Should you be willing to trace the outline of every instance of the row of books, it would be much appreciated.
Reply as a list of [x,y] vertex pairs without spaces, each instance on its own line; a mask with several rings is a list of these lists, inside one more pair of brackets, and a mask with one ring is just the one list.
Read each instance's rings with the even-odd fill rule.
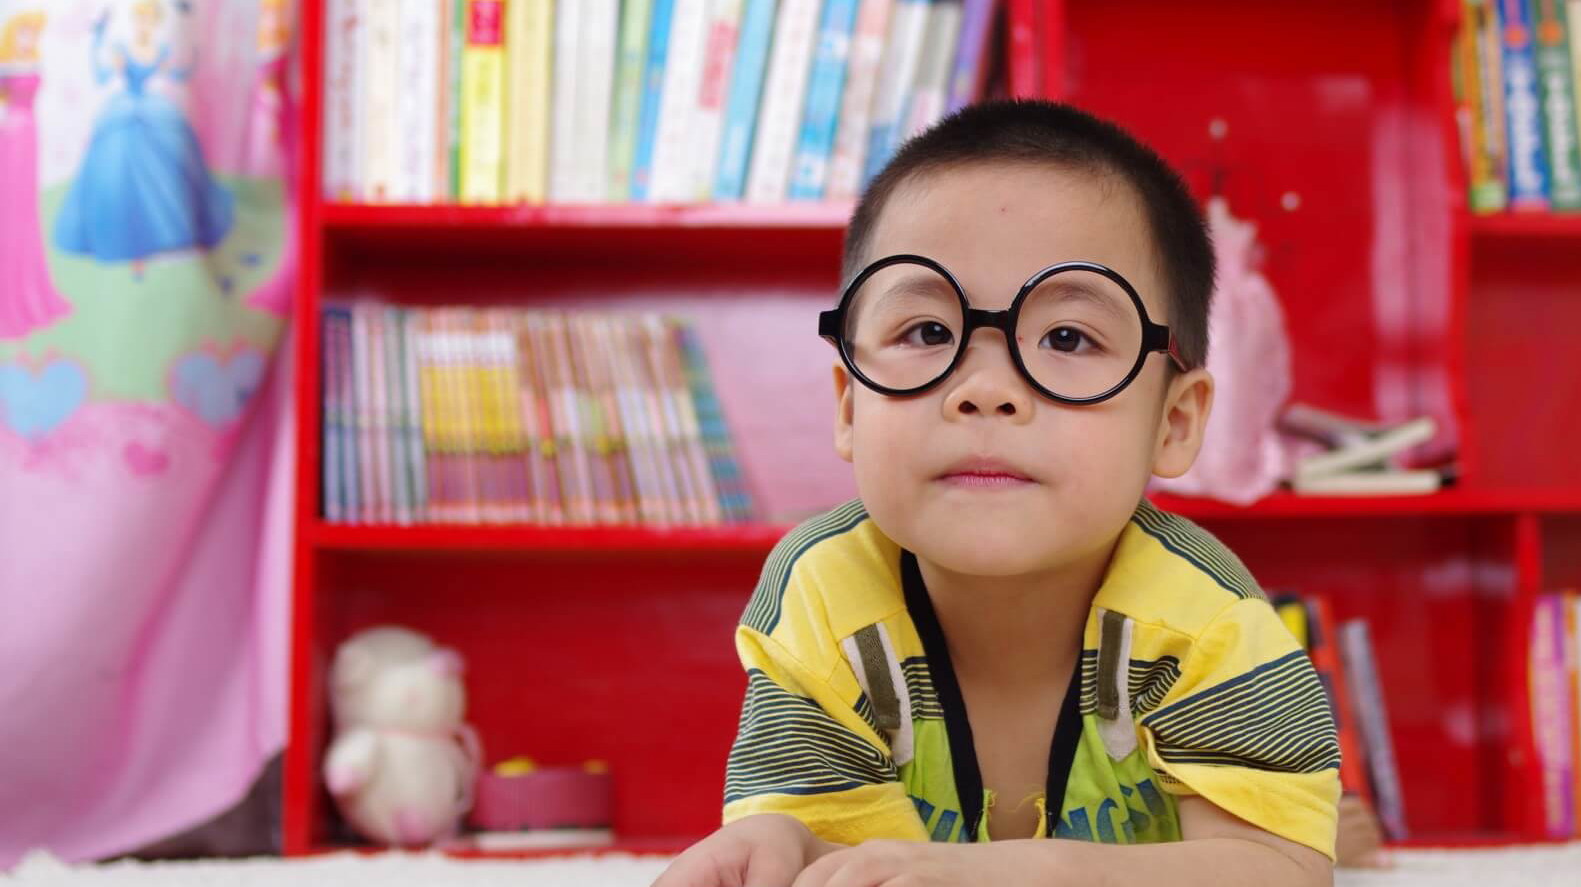
[[327,0],[325,70],[325,191],[331,200],[406,203],[778,202],[853,198],[906,138],[982,93],[997,8],[996,0]]
[[361,301],[324,307],[322,345],[322,495],[325,520],[335,523],[527,523],[545,525],[713,525],[751,521],[752,509],[696,332],[687,322],[650,313],[568,312],[503,308],[408,308]]
[[1463,0],[1463,15],[1452,62],[1461,145],[1468,174],[1469,203],[1474,213],[1487,214],[1509,209],[1519,211],[1581,211],[1581,119],[1576,103],[1581,94],[1581,0]]
[[1307,651],[1328,696],[1338,729],[1341,752],[1341,780],[1343,791],[1361,796],[1375,813],[1387,838],[1398,841],[1408,836],[1403,794],[1389,726],[1389,718],[1369,625],[1365,619],[1336,620],[1326,596],[1310,593],[1273,595],[1272,602],[1286,626]]
[[1539,595],[1534,609],[1529,656],[1529,667],[1533,732],[1540,768],[1545,828],[1550,837],[1564,839],[1581,837],[1581,592],[1569,590]]

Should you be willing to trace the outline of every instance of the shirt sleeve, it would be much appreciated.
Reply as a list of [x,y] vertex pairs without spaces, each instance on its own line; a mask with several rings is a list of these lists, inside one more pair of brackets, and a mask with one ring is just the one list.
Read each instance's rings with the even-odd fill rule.
[[737,630],[736,644],[748,680],[738,733],[728,758],[723,819],[727,823],[755,813],[783,813],[799,819],[818,837],[835,843],[854,844],[873,838],[928,840],[927,832],[899,777],[888,749],[871,722],[858,711],[859,701],[846,701],[827,680],[813,673],[772,638],[744,625]]
[[1313,848],[1333,858],[1340,787],[1338,772],[1340,753],[1335,723],[1326,695],[1311,662],[1265,600],[1247,597],[1230,605],[1203,630],[1185,658],[1180,675],[1156,708],[1141,719],[1141,739],[1151,764],[1165,790],[1177,795],[1197,795],[1265,831]]

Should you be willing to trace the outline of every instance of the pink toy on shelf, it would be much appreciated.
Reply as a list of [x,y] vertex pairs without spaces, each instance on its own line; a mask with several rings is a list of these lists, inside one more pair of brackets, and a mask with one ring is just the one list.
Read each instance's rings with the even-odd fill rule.
[[594,760],[581,765],[539,767],[526,758],[513,758],[479,774],[470,824],[479,831],[469,836],[479,846],[606,843],[612,840],[613,801],[612,780],[605,764]]

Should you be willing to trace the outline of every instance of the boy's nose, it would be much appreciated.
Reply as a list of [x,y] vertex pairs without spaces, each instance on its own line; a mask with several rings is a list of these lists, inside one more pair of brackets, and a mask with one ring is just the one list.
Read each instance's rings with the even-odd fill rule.
[[945,419],[955,420],[978,415],[1005,417],[1020,424],[1029,421],[1033,412],[1032,391],[1016,370],[1005,345],[992,340],[1000,337],[983,336],[989,340],[981,345],[974,340],[968,347],[968,352],[954,375],[956,383],[947,393],[944,405]]

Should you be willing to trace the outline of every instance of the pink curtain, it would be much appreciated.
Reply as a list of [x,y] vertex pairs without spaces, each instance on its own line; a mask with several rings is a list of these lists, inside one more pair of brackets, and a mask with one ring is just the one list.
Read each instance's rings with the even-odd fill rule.
[[5,0],[0,7],[0,468],[0,871],[36,847],[76,861],[120,853],[203,821],[237,802],[284,740],[292,462],[286,329],[294,276],[292,97],[287,75],[295,12],[291,0]]

